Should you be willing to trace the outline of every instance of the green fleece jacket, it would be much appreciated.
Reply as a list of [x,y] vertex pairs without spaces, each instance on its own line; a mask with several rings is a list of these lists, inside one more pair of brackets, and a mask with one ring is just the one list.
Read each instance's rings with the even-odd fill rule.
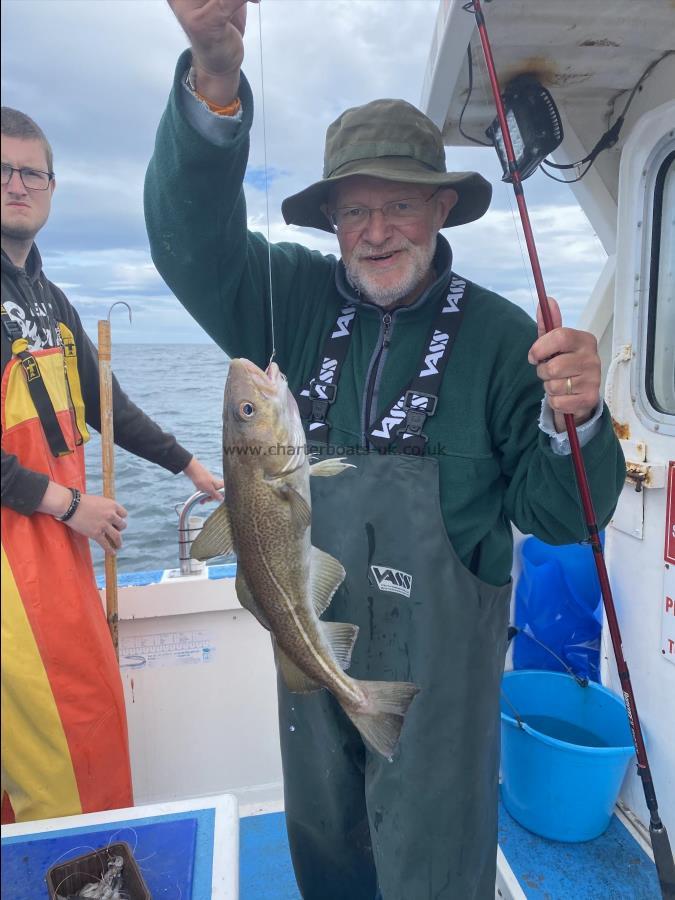
[[[437,412],[427,420],[425,431],[439,464],[440,502],[448,536],[461,560],[481,579],[495,585],[507,583],[512,565],[513,542],[511,524],[552,544],[578,542],[586,537],[570,456],[555,455],[537,423],[544,389],[526,355],[536,336],[535,324],[523,311],[504,298],[468,282],[464,318],[441,385]],[[178,63],[173,90],[158,130],[155,149],[146,177],[145,208],[153,261],[171,289],[201,326],[231,357],[244,356],[265,367],[272,348],[268,278],[268,243],[262,235],[248,231],[243,184],[254,101],[244,75],[239,86],[244,118],[233,139],[218,148],[197,133],[182,113],[178,94],[188,61],[184,55]],[[378,388],[372,403],[367,387],[382,340],[382,311],[353,293],[340,261],[291,242],[271,245],[275,340],[278,362],[295,394],[314,373],[325,339],[345,301],[355,302],[358,310],[335,401],[328,416],[331,443],[345,448],[364,447],[366,429],[399,397],[416,372],[439,301],[449,281],[451,251],[443,236],[439,236],[435,262],[438,279],[414,305],[394,311],[389,349],[380,360]],[[600,429],[583,450],[599,525],[604,527],[613,511],[625,477],[622,453],[605,408]]]

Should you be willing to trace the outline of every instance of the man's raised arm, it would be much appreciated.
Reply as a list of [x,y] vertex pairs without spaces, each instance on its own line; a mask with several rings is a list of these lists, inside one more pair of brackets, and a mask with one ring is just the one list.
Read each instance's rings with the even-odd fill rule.
[[[145,182],[145,215],[153,262],[172,292],[193,317],[230,357],[242,356],[266,366],[274,345],[285,372],[308,366],[307,336],[316,331],[317,342],[334,312],[318,302],[325,295],[334,307],[339,302],[334,287],[336,260],[292,241],[269,245],[263,234],[248,230],[246,202],[243,187],[248,159],[250,131],[253,119],[253,95],[241,67],[246,4],[238,0],[172,0],[170,5],[194,45],[179,58],[167,107],[162,117]],[[271,304],[274,308],[274,336],[272,332]]]
[[247,2],[257,3],[259,0],[168,0],[178,21],[187,35],[191,43],[194,75],[194,88],[212,104],[225,108],[235,102],[238,95],[240,71],[244,55],[243,37],[245,29]]

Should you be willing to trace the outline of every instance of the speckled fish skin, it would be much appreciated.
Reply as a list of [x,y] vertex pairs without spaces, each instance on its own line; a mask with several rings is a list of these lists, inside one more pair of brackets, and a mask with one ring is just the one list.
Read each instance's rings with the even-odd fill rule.
[[370,745],[389,759],[394,752],[407,708],[418,690],[414,684],[363,681],[351,678],[342,670],[348,667],[358,628],[348,623],[325,623],[319,618],[345,575],[340,562],[311,546],[311,512],[310,475],[337,475],[348,467],[339,460],[327,460],[310,467],[305,445],[306,439],[296,402],[275,362],[264,372],[248,360],[236,359],[230,362],[223,407],[223,459],[227,509],[238,566],[237,590],[240,601],[272,632],[278,664],[290,690],[307,691],[324,687],[331,691]]
[[[232,360],[225,395],[223,424],[224,468],[227,497],[239,567],[280,648],[306,673],[335,692],[349,692],[348,679],[336,663],[319,630],[317,617],[308,596],[311,550],[310,528],[293,514],[289,490],[297,492],[311,509],[309,463],[305,448],[305,438],[296,402],[276,366],[272,363],[269,376],[242,360]],[[239,409],[246,402],[255,407],[254,420],[242,421]]]

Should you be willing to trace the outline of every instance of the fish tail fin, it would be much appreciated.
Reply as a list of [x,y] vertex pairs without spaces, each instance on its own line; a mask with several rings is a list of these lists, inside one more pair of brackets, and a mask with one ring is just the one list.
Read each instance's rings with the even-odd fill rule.
[[414,697],[419,691],[419,687],[413,683],[399,682],[359,681],[359,686],[366,695],[366,702],[360,710],[344,709],[348,716],[371,747],[390,761],[397,746],[406,713]]

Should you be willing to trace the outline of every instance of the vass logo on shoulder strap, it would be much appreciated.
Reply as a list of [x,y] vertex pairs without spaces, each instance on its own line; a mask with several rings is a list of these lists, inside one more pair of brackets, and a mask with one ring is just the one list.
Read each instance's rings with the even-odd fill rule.
[[341,308],[335,323],[325,342],[322,359],[318,371],[301,390],[298,399],[298,405],[301,416],[308,424],[308,430],[312,439],[321,442],[327,441],[328,429],[326,418],[329,408],[335,399],[340,371],[348,349],[356,312],[354,306],[348,305]]
[[405,452],[423,453],[428,439],[423,431],[427,418],[435,414],[443,376],[461,324],[465,304],[463,302],[467,282],[453,273],[449,287],[434,321],[418,371],[418,375],[413,378],[405,392],[371,428],[368,437],[373,446],[381,450],[393,443],[396,448]]
[[[377,449],[383,450],[392,444],[405,452],[423,453],[428,440],[423,430],[427,418],[435,413],[442,378],[462,320],[466,281],[452,273],[448,289],[436,314],[418,370],[405,392],[370,429],[367,439]],[[345,306],[340,310],[337,319],[324,344],[321,362],[310,381],[299,391],[298,406],[310,438],[320,443],[328,440],[329,427],[326,417],[335,400],[342,365],[345,359],[354,323],[356,311],[353,306]]]

